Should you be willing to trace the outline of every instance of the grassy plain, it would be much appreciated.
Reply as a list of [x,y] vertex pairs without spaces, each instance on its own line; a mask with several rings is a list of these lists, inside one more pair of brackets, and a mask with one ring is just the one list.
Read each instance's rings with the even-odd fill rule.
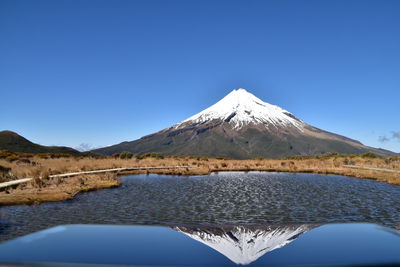
[[[23,178],[34,178],[30,182],[19,185],[14,188],[8,188],[0,192],[0,205],[31,204],[52,201],[59,201],[73,198],[77,193],[87,191],[119,186],[120,182],[116,176],[128,174],[143,174],[150,173],[187,176],[194,175],[203,175],[219,171],[256,171],[279,172],[291,172],[341,175],[385,182],[396,185],[400,185],[400,173],[377,170],[352,169],[344,166],[351,165],[396,170],[400,170],[400,157],[385,158],[377,157],[371,154],[355,155],[324,155],[297,157],[282,159],[262,159],[238,160],[219,158],[185,157],[166,157],[154,153],[135,157],[131,155],[126,156],[116,155],[108,157],[102,157],[90,155],[83,157],[76,157],[67,155],[43,154],[37,155],[6,152],[2,151],[0,157],[0,182]],[[83,175],[61,178],[50,178],[51,175],[75,172],[117,168],[156,167],[168,167],[171,166],[184,166],[184,168],[171,168],[152,170],[144,170],[114,173]]]

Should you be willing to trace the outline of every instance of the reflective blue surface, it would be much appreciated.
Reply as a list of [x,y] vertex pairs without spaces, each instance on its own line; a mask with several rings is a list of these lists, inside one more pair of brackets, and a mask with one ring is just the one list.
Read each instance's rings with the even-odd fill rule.
[[73,200],[28,206],[15,206],[1,207],[0,220],[0,241],[3,241],[60,225],[69,224],[114,224],[123,225],[142,224],[165,225],[254,225],[277,224],[316,224],[362,222],[374,223],[394,228],[400,224],[400,187],[370,180],[331,175],[252,172],[224,172],[201,176],[182,177],[158,175],[147,175],[128,176],[121,178],[123,182],[120,187],[89,192],[80,194]]
[[170,227],[148,226],[74,225],[59,226],[5,242],[0,245],[0,262],[25,263],[67,263],[145,265],[235,265],[240,264],[252,266],[260,265],[341,264],[400,263],[400,233],[396,230],[372,224],[334,224],[330,225],[290,225],[242,227],[238,226],[222,227],[195,227],[176,226]]

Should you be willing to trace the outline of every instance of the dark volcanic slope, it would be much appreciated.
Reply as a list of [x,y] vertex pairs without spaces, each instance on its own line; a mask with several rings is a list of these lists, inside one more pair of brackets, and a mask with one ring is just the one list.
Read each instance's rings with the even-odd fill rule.
[[262,101],[243,89],[239,89],[232,92],[212,106],[186,120],[171,127],[131,142],[125,142],[108,147],[97,149],[92,152],[108,155],[125,151],[129,151],[136,154],[150,152],[158,152],[168,155],[184,155],[218,157],[226,157],[240,159],[260,157],[273,158],[297,155],[310,155],[330,152],[343,153],[361,153],[370,152],[384,156],[397,155],[390,151],[368,147],[357,141],[335,134],[327,132],[307,124],[289,112],[278,107]]
[[328,152],[345,153],[359,153],[372,152],[378,155],[387,156],[396,155],[389,151],[364,146],[360,143],[344,138],[324,132],[323,133],[331,138],[324,139],[307,135],[293,135],[289,133],[272,134],[266,130],[261,130],[255,126],[250,126],[235,132],[224,122],[217,126],[208,126],[206,125],[181,129],[169,128],[134,141],[121,143],[116,145],[95,150],[92,152],[109,155],[123,151],[129,151],[135,154],[150,152],[157,152],[169,155],[184,155],[218,157],[226,157],[238,159],[244,159],[260,157],[272,158],[283,157],[294,155],[306,155],[319,154]]
[[0,131],[0,150],[7,150],[15,152],[32,153],[66,153],[74,155],[80,154],[80,152],[74,149],[68,147],[58,146],[44,146],[36,144],[30,141],[14,132],[10,131]]

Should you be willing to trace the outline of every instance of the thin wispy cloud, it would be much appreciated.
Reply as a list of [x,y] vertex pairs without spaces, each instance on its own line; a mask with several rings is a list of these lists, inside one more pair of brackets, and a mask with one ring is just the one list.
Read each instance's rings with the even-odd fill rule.
[[390,140],[391,139],[386,136],[379,136],[378,141],[382,143],[384,143],[390,141]]
[[400,131],[393,131],[392,134],[392,139],[394,139],[400,141]]
[[400,131],[393,131],[392,130],[391,135],[389,138],[387,135],[379,136],[378,139],[379,142],[384,143],[394,140],[400,141]]

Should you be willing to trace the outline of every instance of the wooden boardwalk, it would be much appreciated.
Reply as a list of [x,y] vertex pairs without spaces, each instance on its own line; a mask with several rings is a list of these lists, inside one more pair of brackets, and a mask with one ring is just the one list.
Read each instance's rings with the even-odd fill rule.
[[[145,170],[169,169],[184,168],[192,168],[189,166],[167,166],[163,167],[149,167],[127,168],[120,168],[106,169],[90,171],[76,172],[62,174],[50,175],[49,178],[57,178],[70,177],[80,175],[92,174],[96,174],[112,172],[136,171]],[[34,178],[23,178],[25,179],[21,179],[0,183],[0,189],[6,188],[12,186],[13,186],[31,181]]]
[[2,183],[0,183],[0,189],[3,188],[4,188],[16,185],[27,182],[33,179],[31,178],[23,178],[25,179],[20,179],[6,182]]
[[351,165],[343,165],[343,167],[347,168],[360,169],[369,170],[380,171],[396,173],[400,173],[400,170],[387,169],[383,168],[366,167]]
[[[96,174],[114,172],[134,171],[147,170],[167,169],[186,168],[193,168],[190,166],[167,166],[163,167],[149,167],[127,168],[119,168],[107,169],[88,171],[78,172],[66,173],[62,174],[50,175],[49,178],[59,178],[70,177],[79,175]],[[360,169],[389,172],[396,173],[400,173],[400,170],[385,169],[383,168],[366,167],[351,165],[343,165],[343,167],[347,168]],[[8,187],[13,186],[31,181],[34,178],[24,178],[21,179],[0,183],[0,190]]]

